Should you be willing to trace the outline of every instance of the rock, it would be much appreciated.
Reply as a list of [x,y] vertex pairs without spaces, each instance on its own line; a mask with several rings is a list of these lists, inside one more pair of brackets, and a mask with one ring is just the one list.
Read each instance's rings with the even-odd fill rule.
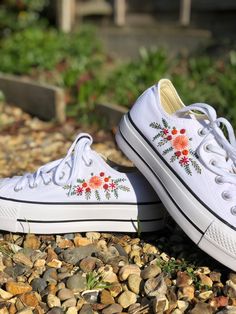
[[150,244],[146,243],[145,245],[144,243],[143,249],[143,253],[146,254],[150,254],[154,255],[154,254],[158,253],[158,249],[154,246]]
[[39,303],[39,302],[41,299],[41,297],[35,292],[27,292],[29,293],[25,293],[20,296],[20,299],[22,303],[31,308],[35,308]]
[[58,269],[61,268],[62,265],[62,261],[61,261],[57,259],[54,259],[46,264],[49,265],[47,266]]
[[0,314],[8,314],[8,310],[6,306],[4,306],[4,305],[0,307]]
[[32,287],[27,283],[20,282],[8,281],[6,284],[6,290],[13,295],[16,295],[28,292],[32,290]]
[[107,282],[108,283],[114,283],[118,282],[118,280],[117,276],[114,272],[112,267],[108,265],[101,267],[98,269],[98,273],[102,274],[103,281]]
[[122,267],[121,268],[119,272],[119,278],[121,281],[125,281],[131,273],[132,274],[136,274],[140,276],[141,271],[139,267],[138,266],[134,264],[129,264],[131,265],[126,265]]
[[61,306],[61,302],[59,298],[53,294],[48,294],[47,299],[47,305],[50,307],[48,308],[59,307]]
[[80,308],[79,314],[93,314],[93,310],[90,304],[84,304],[81,309]]
[[48,314],[64,314],[64,310],[60,307],[55,307],[53,308],[46,313]]
[[205,303],[197,303],[194,307],[189,313],[192,314],[212,314],[214,311],[209,304]]
[[213,283],[212,279],[208,276],[204,274],[199,274],[199,277],[201,281],[201,284],[204,286],[212,287]]
[[82,271],[86,273],[90,272],[94,270],[96,266],[96,262],[99,261],[97,258],[91,257],[87,257],[83,259],[82,259],[79,265]]
[[118,283],[114,283],[108,288],[112,296],[115,297],[119,295],[122,291],[122,286],[121,284],[117,282]]
[[233,281],[229,279],[229,280],[226,281],[226,285],[225,288],[227,292],[227,296],[232,297],[230,298],[235,298],[236,296],[236,285]]
[[25,307],[25,308],[17,312],[17,314],[33,314],[33,312],[31,308],[29,307]]
[[229,276],[229,280],[231,280],[235,285],[236,283],[236,273],[230,273]]
[[59,248],[63,249],[70,248],[74,246],[73,242],[69,239],[63,238],[61,238],[57,240],[57,244]]
[[207,291],[202,292],[198,295],[199,299],[200,299],[204,301],[207,300],[212,296],[213,296],[213,291],[211,290],[209,290]]
[[0,272],[0,286],[4,284],[11,278],[10,275],[4,272]]
[[75,307],[77,302],[75,298],[75,297],[65,300],[62,304],[62,307],[65,308]]
[[20,252],[15,253],[13,256],[13,261],[18,264],[19,263],[29,267],[32,268],[33,264],[29,257],[26,256],[26,255],[19,251]]
[[78,247],[76,248],[69,248],[64,251],[61,255],[61,257],[64,261],[73,265],[76,265],[78,262],[86,257],[90,256],[94,253],[98,252],[98,247],[94,244],[90,244],[90,245]]
[[40,249],[39,248],[41,244],[39,238],[33,234],[27,234],[26,237],[25,242],[24,240],[23,247],[26,248],[30,248],[34,250]]
[[153,265],[150,265],[144,268],[141,272],[141,277],[144,279],[148,279],[153,278],[160,274],[161,272],[161,268],[155,264],[151,264]]
[[44,267],[46,263],[45,259],[37,259],[34,263],[34,267],[39,268],[43,268]]
[[17,311],[15,304],[11,303],[8,309],[9,314],[15,314]]
[[11,293],[4,290],[0,288],[0,299],[7,300],[11,299],[13,297],[13,293],[12,295]]
[[219,314],[236,314],[236,310],[235,306],[226,306],[228,307],[216,313]]
[[57,278],[57,273],[56,269],[52,268],[48,268],[44,273],[43,275],[43,279],[47,282],[51,284],[57,284],[58,276]]
[[77,307],[75,306],[71,306],[73,307],[69,307],[66,312],[66,314],[77,314],[78,312]]
[[69,289],[67,288],[63,288],[59,290],[57,295],[58,297],[61,301],[65,301],[66,300],[74,297],[74,293]]
[[116,304],[112,304],[102,310],[102,314],[113,314],[122,312],[122,306],[120,304],[114,303]]
[[177,275],[176,283],[177,287],[182,287],[189,286],[193,283],[193,279],[185,272],[178,272]]
[[118,301],[118,302],[123,308],[127,308],[132,304],[136,303],[137,298],[136,294],[130,291],[125,291],[119,296]]
[[215,297],[209,302],[211,306],[217,308],[222,307],[226,307],[228,305],[229,299],[228,297],[224,296],[217,296],[219,297]]
[[221,273],[217,272],[211,272],[209,275],[209,276],[213,282],[220,282],[221,280]]
[[111,294],[108,290],[105,289],[101,291],[100,296],[100,301],[102,304],[106,304],[107,305],[115,303],[114,299]]
[[160,314],[164,313],[164,311],[168,309],[168,305],[169,305],[168,299],[164,296],[156,296],[153,301],[153,312],[156,313]]
[[136,294],[139,294],[140,290],[140,286],[141,286],[142,279],[139,275],[135,274],[130,274],[128,277],[128,286],[130,290]]
[[19,276],[23,275],[30,269],[26,266],[21,264],[16,264],[16,265],[12,267],[12,266],[4,268],[6,269],[3,271],[11,277],[15,279]]
[[185,313],[185,311],[188,307],[189,306],[189,302],[181,300],[177,300],[177,306],[179,309],[180,311],[181,309],[181,313]]
[[190,301],[194,298],[195,290],[194,286],[186,286],[188,287],[183,287],[178,290],[178,299],[186,298],[185,299],[187,300],[185,301]]
[[93,242],[89,239],[84,237],[78,236],[77,236],[73,239],[74,241],[74,243],[76,247],[85,246],[86,246],[92,243]]
[[98,302],[99,290],[88,290],[84,291],[81,295],[87,303],[89,303],[93,304]]
[[158,296],[165,296],[165,295],[167,292],[167,286],[164,279],[162,274],[161,274],[157,277],[148,279],[145,283],[144,286],[144,290],[147,296],[151,297]]
[[47,250],[47,257],[46,262],[47,264],[52,261],[56,259],[58,259],[58,257],[53,248],[49,247]]
[[42,278],[36,278],[32,280],[31,284],[33,291],[38,291],[36,292],[41,293],[47,286],[47,285],[46,281]]
[[87,232],[86,234],[86,238],[87,238],[93,242],[99,239],[101,235],[99,232]]
[[87,285],[87,282],[85,277],[80,274],[75,274],[67,279],[66,283],[66,287],[74,292],[80,292],[86,289]]

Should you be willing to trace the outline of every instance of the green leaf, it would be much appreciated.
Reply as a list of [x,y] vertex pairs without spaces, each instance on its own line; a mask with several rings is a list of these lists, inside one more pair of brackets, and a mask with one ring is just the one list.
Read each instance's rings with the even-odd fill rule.
[[101,199],[100,195],[98,191],[99,190],[95,190],[95,196],[98,201],[102,200]]
[[163,132],[162,131],[158,133],[153,137],[152,141],[153,140],[154,141],[158,138],[163,136]]
[[123,191],[127,192],[131,191],[129,190],[131,189],[123,185],[119,185],[118,188]]
[[161,125],[160,124],[156,122],[152,122],[152,124],[151,122],[149,126],[156,129],[162,129]]
[[164,118],[162,118],[162,122],[165,128],[170,128],[167,122]]
[[189,158],[190,161],[192,165],[196,171],[197,173],[201,174],[201,169],[197,162],[191,158]]
[[168,147],[170,148],[165,149],[162,154],[165,155],[172,151],[173,151],[173,147]]

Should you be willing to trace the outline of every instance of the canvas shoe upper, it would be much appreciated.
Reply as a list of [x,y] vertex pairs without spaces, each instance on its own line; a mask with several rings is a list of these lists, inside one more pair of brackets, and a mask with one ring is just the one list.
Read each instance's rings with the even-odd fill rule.
[[124,172],[118,171],[115,166],[111,167],[101,156],[91,149],[92,139],[89,134],[80,134],[75,140],[64,158],[47,164],[39,169],[34,173],[27,173],[23,176],[3,179],[0,184],[0,229],[16,232],[55,233],[61,233],[77,231],[137,231],[140,227],[140,231],[158,230],[163,224],[163,206],[152,188],[141,174],[136,170]]
[[[236,156],[235,136],[231,125],[225,118],[217,118],[215,110],[207,104],[198,103],[185,107],[172,84],[169,80],[163,79],[157,85],[153,86],[143,93],[129,112],[120,123],[120,130],[116,137],[119,146],[149,180],[160,197],[170,214],[195,243],[209,254],[225,265],[236,271],[236,176],[235,172]],[[226,138],[219,125],[223,125],[228,134],[228,138]]]

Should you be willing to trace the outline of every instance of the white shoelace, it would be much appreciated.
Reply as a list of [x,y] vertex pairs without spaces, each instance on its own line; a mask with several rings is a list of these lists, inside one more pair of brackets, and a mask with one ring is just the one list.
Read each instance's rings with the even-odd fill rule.
[[[236,144],[234,131],[232,126],[229,121],[224,118],[218,118],[215,110],[209,105],[202,103],[197,103],[184,108],[177,111],[176,114],[178,116],[182,113],[186,113],[191,111],[196,110],[204,114],[209,121],[207,125],[200,130],[201,135],[205,137],[204,138],[197,149],[197,153],[206,167],[212,171],[217,174],[217,180],[219,184],[227,183],[231,184],[236,185],[236,176],[235,172],[236,166]],[[226,190],[222,196],[226,199],[236,198],[236,188],[233,190],[227,191]],[[200,151],[203,146],[204,148],[214,156],[214,159],[208,160],[206,161],[203,155]],[[229,141],[225,136],[223,132],[220,127],[221,124],[226,128],[228,135]],[[210,134],[214,135],[214,138],[219,145],[214,144],[214,142],[210,143],[211,139]]]
[[[85,133],[80,133],[77,137],[69,149],[66,156],[62,159],[57,160],[49,163],[39,168],[36,172],[32,173],[27,173],[21,177],[13,189],[16,191],[22,190],[27,184],[31,188],[36,188],[41,181],[46,185],[53,181],[57,185],[63,186],[66,185],[70,185],[75,180],[78,175],[82,161],[86,166],[90,166],[92,162],[91,155],[91,149],[92,139],[90,135]],[[66,166],[69,167],[69,174],[66,178],[64,170]]]

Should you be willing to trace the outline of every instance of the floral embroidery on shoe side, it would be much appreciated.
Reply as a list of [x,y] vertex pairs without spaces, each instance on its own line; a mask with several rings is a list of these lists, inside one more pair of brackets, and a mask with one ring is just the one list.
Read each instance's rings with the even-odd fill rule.
[[91,177],[88,179],[77,179],[77,184],[73,185],[67,185],[63,188],[69,190],[67,194],[68,196],[73,195],[79,196],[80,197],[84,197],[88,201],[91,197],[93,193],[98,201],[101,201],[104,195],[107,200],[108,200],[114,197],[117,199],[119,198],[119,189],[125,192],[129,192],[130,188],[121,183],[126,181],[126,179],[122,178],[113,179],[111,176],[106,176],[105,172],[100,172],[100,175],[94,175],[94,173],[91,173]]
[[173,153],[170,159],[170,162],[174,162],[178,160],[180,166],[184,168],[184,169],[188,175],[192,175],[192,170],[191,168],[192,166],[197,173],[201,174],[201,169],[198,163],[195,159],[199,158],[198,157],[195,151],[190,147],[190,142],[193,140],[186,135],[186,129],[181,129],[179,130],[175,127],[171,127],[165,119],[162,119],[162,125],[156,122],[149,123],[151,127],[159,131],[153,138],[153,141],[159,140],[157,146],[163,146],[168,144],[168,147],[163,151],[162,155],[166,155],[171,152]]

